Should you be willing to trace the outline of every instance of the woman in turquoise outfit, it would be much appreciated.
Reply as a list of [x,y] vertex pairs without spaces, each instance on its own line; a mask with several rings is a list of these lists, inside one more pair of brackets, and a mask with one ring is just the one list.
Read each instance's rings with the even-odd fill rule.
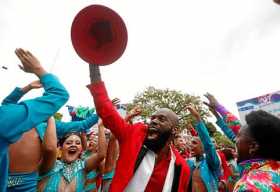
[[[103,124],[101,123],[98,124],[98,130],[99,128],[98,134],[96,134],[93,132],[88,135],[87,142],[87,147],[85,151],[82,155],[82,159],[86,159],[90,157],[92,154],[97,153],[98,153],[98,149],[100,145],[97,143],[97,139],[98,139],[100,134],[105,134],[104,129],[105,129]],[[86,178],[84,191],[87,192],[95,192],[100,191],[97,185],[97,181],[100,177],[100,168],[103,163],[102,163],[104,160],[103,161],[99,163],[100,164],[96,166],[96,169],[92,170],[88,173],[87,172]],[[105,141],[105,147],[106,145],[106,139]]]
[[99,166],[100,162],[104,159],[106,151],[105,140],[104,127],[99,125],[98,152],[91,155],[85,159],[81,159],[80,157],[82,153],[82,142],[80,133],[73,132],[67,133],[67,135],[59,141],[62,153],[61,160],[56,160],[56,144],[57,138],[56,136],[55,125],[53,122],[49,122],[44,138],[43,147],[43,158],[41,166],[39,170],[41,177],[38,186],[38,191],[47,192],[61,191],[78,192],[84,191],[85,185],[86,176],[90,171],[94,170]]
[[[54,75],[47,72],[40,63],[38,59],[29,52],[20,48],[15,51],[22,64],[20,67],[23,71],[27,73],[31,73],[35,75],[39,78],[41,84],[44,89],[44,93],[42,96],[31,99],[26,100],[19,102],[10,102],[9,100],[5,100],[0,107],[0,121],[1,125],[0,130],[0,191],[3,192],[7,191],[8,177],[8,172],[9,160],[8,151],[9,145],[18,141],[24,133],[29,131],[35,126],[40,123],[44,121],[56,112],[67,102],[69,95],[67,91],[59,81]],[[15,88],[19,92],[23,91],[19,88]]]

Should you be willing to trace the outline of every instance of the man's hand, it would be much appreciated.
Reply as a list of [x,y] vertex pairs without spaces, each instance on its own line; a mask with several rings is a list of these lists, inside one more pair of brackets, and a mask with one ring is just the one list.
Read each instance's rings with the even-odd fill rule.
[[201,121],[201,116],[200,115],[193,105],[188,105],[186,108],[194,117],[197,121]]
[[101,77],[99,66],[94,64],[89,64],[89,68],[90,74],[91,83],[96,83],[101,81],[102,80]]
[[22,64],[22,67],[20,64],[19,66],[23,71],[28,73],[32,73],[38,76],[39,78],[46,73],[46,72],[42,66],[41,65],[38,59],[34,56],[28,51],[23,50],[23,49],[20,48],[15,50],[15,54],[17,55],[20,60]]

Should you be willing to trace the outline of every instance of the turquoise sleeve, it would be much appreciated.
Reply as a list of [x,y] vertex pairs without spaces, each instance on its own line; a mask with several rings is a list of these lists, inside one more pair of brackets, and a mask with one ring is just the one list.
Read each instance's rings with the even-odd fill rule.
[[[57,136],[59,139],[63,137],[65,135],[70,132],[87,132],[92,126],[98,122],[98,116],[95,114],[93,114],[93,115],[84,120],[80,121],[64,122],[56,121],[56,128]],[[42,141],[46,130],[47,124],[48,123],[42,123],[38,125],[37,124],[36,129],[41,139]]]
[[55,76],[51,74],[46,74],[41,78],[41,82],[45,90],[44,94],[40,97],[28,100],[23,101],[16,104],[12,103],[7,105],[2,105],[0,108],[0,120],[1,124],[0,131],[0,138],[5,141],[9,143],[13,143],[17,141],[24,132],[28,131],[33,128],[40,123],[47,120],[51,116],[56,112],[68,101],[69,95],[67,91]]
[[93,115],[84,120],[80,121],[64,122],[57,122],[56,124],[57,128],[57,132],[58,138],[62,138],[63,136],[69,132],[87,132],[92,126],[98,122],[98,116],[95,114],[93,114]]
[[15,104],[21,99],[24,94],[21,89],[17,87],[18,88],[16,88],[2,101],[2,105],[11,104]]
[[216,151],[216,149],[214,145],[211,140],[211,138],[205,125],[202,121],[201,121],[196,124],[196,129],[197,131],[204,148],[204,151],[206,155],[206,159],[209,166],[216,174],[216,175],[220,175],[220,161]]

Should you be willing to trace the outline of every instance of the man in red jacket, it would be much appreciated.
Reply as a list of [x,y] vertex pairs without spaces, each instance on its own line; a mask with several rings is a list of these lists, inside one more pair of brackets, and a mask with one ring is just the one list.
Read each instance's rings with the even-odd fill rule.
[[151,116],[151,121],[148,125],[141,123],[129,124],[123,119],[119,115],[108,96],[104,84],[101,79],[99,68],[97,65],[89,64],[91,83],[88,87],[92,94],[97,112],[103,121],[105,127],[111,130],[118,140],[120,148],[120,153],[116,168],[115,174],[110,187],[110,191],[115,192],[123,191],[144,192],[162,192],[160,191],[169,192],[180,192],[187,191],[190,177],[190,169],[183,158],[179,154],[171,145],[171,141],[176,127],[178,123],[178,117],[174,112],[167,108],[160,109]]

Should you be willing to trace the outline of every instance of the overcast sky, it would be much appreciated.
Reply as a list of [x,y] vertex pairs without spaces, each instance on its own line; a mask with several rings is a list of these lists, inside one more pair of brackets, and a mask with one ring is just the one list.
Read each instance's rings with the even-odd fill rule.
[[[280,7],[269,0],[171,0],[153,0],[121,0],[94,1],[84,0],[50,0],[46,1],[32,0],[0,0],[0,66],[7,66],[8,70],[0,69],[0,99],[4,98],[16,85],[21,86],[36,78],[31,75],[24,73],[17,68],[19,61],[14,53],[15,48],[20,47],[28,49],[38,57],[47,70],[55,73],[69,90],[71,97],[68,104],[75,105],[92,106],[92,99],[88,91],[85,87],[89,82],[88,73],[88,65],[78,57],[72,46],[70,36],[71,23],[76,14],[84,7],[93,4],[102,4],[113,9],[121,15],[127,26],[129,39],[125,53],[119,60],[110,66],[102,67],[102,75],[111,97],[119,97],[124,103],[132,100],[136,93],[140,92],[148,86],[154,86],[158,88],[170,88],[201,96],[207,91],[213,94],[229,109],[238,115],[236,102],[272,92],[280,90],[279,77],[280,23]],[[39,90],[29,94],[27,98],[40,94]]]

